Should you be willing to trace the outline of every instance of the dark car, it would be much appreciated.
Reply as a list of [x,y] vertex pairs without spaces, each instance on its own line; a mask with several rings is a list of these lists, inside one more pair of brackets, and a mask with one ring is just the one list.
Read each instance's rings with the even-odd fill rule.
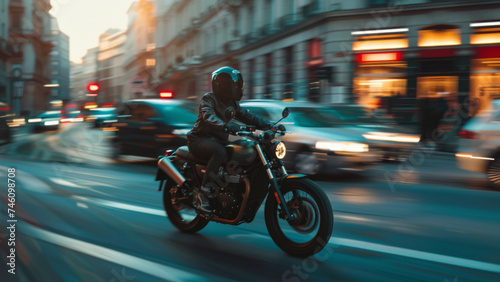
[[281,122],[291,134],[283,135],[282,140],[286,146],[286,155],[283,161],[287,169],[294,170],[300,173],[311,175],[318,174],[325,174],[341,172],[360,172],[379,162],[380,158],[379,152],[371,150],[366,139],[358,132],[345,128],[335,126],[343,121],[329,109],[320,105],[303,102],[287,102],[263,100],[250,100],[241,102],[241,106],[262,117],[275,122],[280,119],[281,113],[285,107],[289,108],[291,115]]
[[32,128],[34,132],[44,131],[51,130],[57,130],[59,127],[61,120],[61,112],[59,111],[49,111],[42,113],[33,118],[28,119],[28,123]]
[[134,155],[148,157],[156,157],[165,153],[165,149],[173,149],[187,144],[187,132],[192,129],[197,117],[199,104],[184,100],[171,100],[149,99],[147,100],[132,100],[125,103],[118,111],[118,122],[114,124],[116,130],[114,139],[116,147],[116,157],[122,154],[127,155]]
[[10,108],[7,104],[1,103],[0,104],[0,145],[7,144],[11,142],[12,141],[12,137],[11,130],[8,124],[9,123],[10,113]]
[[98,108],[92,109],[90,110],[86,120],[93,123],[93,127],[97,128],[101,128],[110,125],[118,121],[117,120],[116,109],[113,107],[107,107],[103,108]]
[[334,115],[338,116],[339,120],[336,126],[349,129],[360,133],[367,139],[372,148],[380,150],[383,154],[383,158],[387,160],[404,160],[415,146],[420,140],[420,136],[414,130],[400,126],[392,116],[385,116],[375,115],[365,108],[359,105],[334,104],[326,107],[330,109]]

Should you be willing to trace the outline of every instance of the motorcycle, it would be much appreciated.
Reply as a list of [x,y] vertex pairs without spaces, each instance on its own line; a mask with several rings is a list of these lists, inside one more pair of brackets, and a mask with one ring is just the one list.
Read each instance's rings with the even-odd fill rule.
[[[168,150],[164,156],[159,157],[156,180],[160,182],[159,191],[163,190],[163,204],[168,218],[181,232],[192,233],[200,231],[211,221],[225,224],[236,225],[252,222],[265,199],[265,214],[266,226],[273,241],[284,251],[292,256],[307,257],[313,255],[322,250],[329,240],[333,229],[333,212],[328,197],[319,186],[304,175],[287,173],[282,160],[286,154],[286,145],[275,138],[287,134],[285,130],[268,130],[256,135],[254,126],[243,126],[234,134],[243,138],[226,146],[229,161],[221,166],[217,175],[212,176],[216,183],[216,191],[208,198],[214,211],[207,213],[199,210],[194,197],[199,189],[205,172],[207,160],[200,159],[190,153],[187,146],[179,147],[176,151]],[[234,117],[236,111],[232,108],[228,108],[225,113],[228,124]],[[277,124],[289,115],[289,109],[285,108],[280,119]]]

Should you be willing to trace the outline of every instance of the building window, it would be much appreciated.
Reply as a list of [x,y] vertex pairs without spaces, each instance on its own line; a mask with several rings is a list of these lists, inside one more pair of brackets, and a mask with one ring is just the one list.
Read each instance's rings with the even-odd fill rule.
[[472,100],[475,103],[470,103],[470,114],[473,115],[477,112],[487,109],[490,105],[490,102],[495,99],[500,99],[500,46],[482,46],[476,48],[474,56],[471,63],[470,90]]
[[399,97],[406,96],[406,83],[407,85],[406,73],[407,63],[403,60],[402,51],[397,52],[373,53],[365,53],[357,55],[357,62],[355,71],[353,84],[354,92],[358,104],[362,105],[369,108],[378,108],[382,105],[382,100],[391,97]]
[[322,56],[322,42],[318,39],[316,38],[309,41],[308,56],[310,59],[317,58]]
[[265,69],[264,76],[265,74],[264,80],[265,84],[265,88],[263,96],[264,99],[272,99],[272,82],[273,72],[272,55],[273,54],[269,53],[265,55]]
[[155,66],[156,60],[154,59],[147,59],[146,62],[146,66],[152,67],[150,66]]
[[460,30],[454,26],[450,25],[436,25],[428,27],[419,30],[418,39],[418,46],[421,47],[450,46],[457,45],[461,45]]
[[254,93],[255,81],[254,77],[255,73],[255,59],[252,59],[248,61],[249,68],[248,83],[249,87],[248,88],[249,92],[248,90],[249,96],[248,94],[248,99],[250,99],[254,98]]
[[15,29],[21,29],[22,27],[22,16],[24,16],[20,13],[12,13],[10,17],[10,28]]
[[492,28],[478,28],[474,29],[472,34],[471,35],[470,39],[470,43],[475,45],[484,44],[493,44],[500,43],[500,27],[496,27]]
[[293,98],[295,87],[293,81],[294,83],[294,61],[293,46],[290,46],[284,49],[284,80],[285,78],[284,85],[283,100],[289,100],[287,101],[293,100]]
[[353,46],[354,51],[374,50],[393,49],[397,49],[408,48],[409,44],[408,37],[406,33],[398,33],[394,34],[383,34],[371,35],[359,36],[354,39]]

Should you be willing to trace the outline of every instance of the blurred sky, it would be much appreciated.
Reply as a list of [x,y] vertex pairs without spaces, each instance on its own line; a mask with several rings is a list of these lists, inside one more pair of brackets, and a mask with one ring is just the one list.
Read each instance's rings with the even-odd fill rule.
[[70,60],[74,62],[81,62],[81,57],[85,55],[87,49],[98,46],[98,36],[109,28],[117,28],[125,30],[127,26],[127,11],[131,4],[135,0],[51,0],[52,8],[51,12],[57,19],[61,30],[70,37]]

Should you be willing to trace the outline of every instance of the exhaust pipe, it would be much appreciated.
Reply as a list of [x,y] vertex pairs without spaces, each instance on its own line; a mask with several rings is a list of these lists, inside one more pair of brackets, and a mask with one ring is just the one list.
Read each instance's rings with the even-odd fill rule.
[[185,183],[186,179],[184,177],[176,168],[172,163],[167,157],[162,157],[158,162],[158,166],[168,175],[180,186],[181,186]]

